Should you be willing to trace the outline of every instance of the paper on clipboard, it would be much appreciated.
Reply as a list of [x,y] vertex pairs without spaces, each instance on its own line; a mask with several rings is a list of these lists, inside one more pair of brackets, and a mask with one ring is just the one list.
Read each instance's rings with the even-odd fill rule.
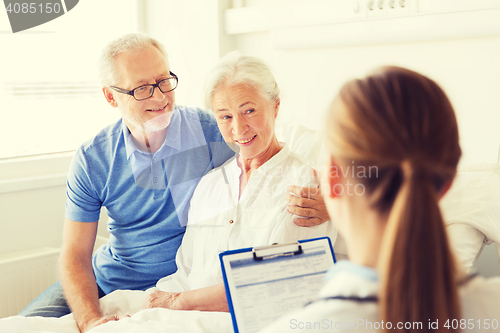
[[315,297],[324,283],[323,278],[327,271],[334,263],[335,259],[329,237],[315,239],[261,248],[251,248],[225,252],[220,254],[221,261],[229,307],[231,312],[235,332],[246,333],[257,332],[288,312],[300,308]]

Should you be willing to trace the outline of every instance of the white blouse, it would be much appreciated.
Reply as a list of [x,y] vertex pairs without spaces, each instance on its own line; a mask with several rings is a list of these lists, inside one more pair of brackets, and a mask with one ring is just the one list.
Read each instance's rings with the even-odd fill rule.
[[187,229],[176,257],[177,272],[158,281],[157,286],[160,290],[174,292],[203,288],[223,282],[218,254],[223,251],[325,236],[330,236],[333,245],[337,236],[337,226],[330,221],[315,227],[299,227],[292,221],[297,217],[287,211],[288,202],[284,199],[289,185],[307,186],[315,184],[315,180],[311,175],[310,166],[300,157],[290,151],[287,145],[282,144],[283,148],[275,155],[260,167],[252,172],[247,184],[239,199],[239,194],[241,170],[237,164],[236,157],[230,160],[223,166],[213,170],[201,180],[193,195],[189,212]]

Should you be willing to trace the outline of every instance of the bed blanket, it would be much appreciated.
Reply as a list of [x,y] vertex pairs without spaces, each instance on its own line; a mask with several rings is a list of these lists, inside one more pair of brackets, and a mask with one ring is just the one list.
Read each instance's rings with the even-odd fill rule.
[[[233,333],[231,317],[229,313],[216,312],[182,311],[156,308],[143,310],[139,307],[143,304],[142,300],[148,294],[143,292],[120,291],[109,295],[104,302],[100,303],[104,314],[122,314],[132,316],[118,321],[112,321],[96,327],[88,332],[93,333],[129,333],[134,332],[162,333],[166,332],[187,333]],[[24,317],[17,316],[0,319],[0,332],[19,333],[80,333],[71,314],[60,318]]]

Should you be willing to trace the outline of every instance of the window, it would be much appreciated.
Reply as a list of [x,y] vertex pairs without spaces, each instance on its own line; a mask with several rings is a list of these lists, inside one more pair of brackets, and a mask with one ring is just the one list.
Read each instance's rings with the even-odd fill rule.
[[126,33],[136,31],[137,21],[136,0],[86,0],[78,3],[73,9],[62,16],[37,27],[25,31],[12,34],[6,11],[0,10],[0,90],[0,159],[75,150],[82,143],[94,135],[105,126],[117,120],[120,116],[118,111],[108,106],[102,94],[98,78],[97,64],[101,50],[107,42]]

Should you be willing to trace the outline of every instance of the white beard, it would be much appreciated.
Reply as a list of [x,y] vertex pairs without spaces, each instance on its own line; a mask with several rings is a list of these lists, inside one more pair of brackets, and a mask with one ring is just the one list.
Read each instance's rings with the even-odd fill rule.
[[143,123],[143,130],[146,132],[153,132],[161,130],[167,128],[170,123],[173,114],[173,110],[168,112],[160,115]]

